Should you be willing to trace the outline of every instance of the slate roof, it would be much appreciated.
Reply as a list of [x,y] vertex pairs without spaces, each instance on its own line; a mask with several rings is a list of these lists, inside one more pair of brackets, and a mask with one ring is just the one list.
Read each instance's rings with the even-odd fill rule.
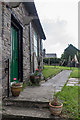
[[48,58],[56,58],[57,57],[56,53],[52,54],[45,54],[45,57]]

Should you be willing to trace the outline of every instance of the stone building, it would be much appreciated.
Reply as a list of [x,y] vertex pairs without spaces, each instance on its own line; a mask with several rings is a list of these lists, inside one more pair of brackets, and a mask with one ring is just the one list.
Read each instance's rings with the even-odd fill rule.
[[42,27],[38,16],[34,2],[29,2],[21,3],[23,2],[17,3],[6,3],[0,2],[1,18],[2,18],[1,22],[2,26],[0,38],[2,39],[2,75],[2,79],[3,95],[6,95],[7,86],[7,82],[8,76],[6,71],[5,70],[6,66],[7,68],[7,62],[6,62],[9,58],[9,82],[10,82],[14,81],[14,77],[16,81],[20,81],[21,82],[25,81],[27,82],[29,80],[30,74],[31,73],[35,71],[35,70],[38,66],[38,62],[40,61],[40,65],[42,68],[42,40],[45,40],[46,38]]
[[49,54],[45,54],[45,58],[57,58],[57,54],[55,53],[47,53]]
[[43,57],[46,58],[57,58],[57,54],[55,53],[46,53],[46,49],[43,49]]

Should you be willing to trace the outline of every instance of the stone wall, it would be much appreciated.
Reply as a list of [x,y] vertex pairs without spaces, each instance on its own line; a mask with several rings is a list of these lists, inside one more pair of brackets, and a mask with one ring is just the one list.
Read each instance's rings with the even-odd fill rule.
[[[3,80],[2,78],[3,92],[3,96],[6,96],[7,90],[7,73],[5,73],[5,66],[6,68],[5,60],[9,58],[9,74],[11,70],[10,71],[11,63],[11,12],[14,13],[14,14],[19,21],[23,26],[23,81],[27,81],[26,82],[28,81],[30,76],[30,71],[32,74],[33,70],[33,66],[34,50],[34,42],[33,35],[35,27],[34,26],[32,22],[31,25],[31,65],[30,62],[30,46],[29,31],[30,28],[28,24],[27,26],[25,25],[24,27],[23,22],[23,15],[24,17],[27,13],[28,16],[28,12],[25,9],[24,5],[22,3],[16,8],[7,8],[5,4],[2,4],[2,59],[3,61],[2,66],[3,70],[2,75]],[[34,59],[36,59],[35,61],[35,65],[39,65],[38,64],[37,58]],[[40,36],[39,38],[39,53],[40,51]],[[9,81],[10,79],[10,73],[9,75]],[[39,55],[40,57],[40,52]],[[31,71],[30,69],[31,66]]]
[[[3,70],[2,75],[3,80],[2,78],[3,91],[3,95],[5,96],[7,91],[7,73],[5,73],[5,65],[6,67],[5,62],[5,60],[9,58],[9,65],[11,68],[10,64],[11,66],[11,14],[10,10],[6,7],[7,6],[3,4],[2,7],[2,57],[3,61],[2,66]],[[26,82],[29,78],[30,72],[30,56],[29,52],[30,54],[29,47],[29,26],[24,26],[23,29],[23,81],[25,80]],[[23,21],[23,13],[25,13],[24,7],[21,3],[20,6],[16,8],[12,8],[11,12],[12,10],[16,16],[16,17],[21,23],[22,25]],[[10,77],[10,74],[9,75]]]
[[2,6],[0,2],[0,101],[2,97]]
[[[11,15],[9,10],[7,9],[5,4],[2,4],[2,85],[3,89],[2,90],[3,96],[6,96],[7,92],[7,79],[8,77],[6,72],[5,74],[5,69],[7,66],[6,61],[9,57],[9,62],[12,62],[11,61],[11,57],[10,59],[11,53],[11,21],[10,23],[11,19]],[[9,64],[10,67],[10,63]]]

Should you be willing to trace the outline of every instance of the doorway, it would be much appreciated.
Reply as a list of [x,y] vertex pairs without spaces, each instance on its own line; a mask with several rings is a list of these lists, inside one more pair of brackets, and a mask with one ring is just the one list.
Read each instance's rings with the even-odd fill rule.
[[22,33],[22,27],[19,23],[14,17],[12,14],[11,18],[12,22],[11,20],[11,69],[10,82],[16,81],[17,82],[23,82],[23,48]]

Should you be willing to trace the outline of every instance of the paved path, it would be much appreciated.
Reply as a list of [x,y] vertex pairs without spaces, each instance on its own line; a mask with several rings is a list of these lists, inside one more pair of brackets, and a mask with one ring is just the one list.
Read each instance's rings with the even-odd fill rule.
[[67,86],[80,86],[79,82],[80,80],[79,78],[70,78],[67,84]]
[[56,85],[56,91],[60,91],[61,89],[64,85],[68,79],[69,76],[71,72],[72,71],[66,70],[59,73],[59,74],[54,77],[50,79],[46,82],[42,84],[40,85],[42,86],[35,86],[37,87],[29,86],[25,88],[27,89],[23,89],[25,90],[20,94],[21,95],[17,98],[14,99],[20,99],[32,101],[37,101],[48,102],[50,98],[52,98],[54,92],[54,88]]

